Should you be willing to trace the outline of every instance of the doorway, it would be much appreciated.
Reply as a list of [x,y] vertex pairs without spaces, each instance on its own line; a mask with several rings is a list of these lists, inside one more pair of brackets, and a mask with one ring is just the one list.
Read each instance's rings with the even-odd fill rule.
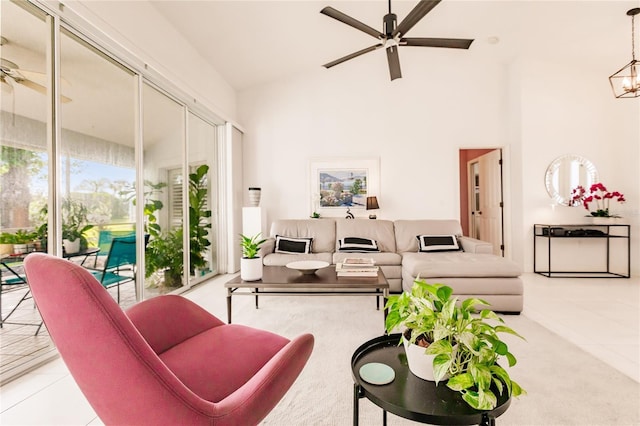
[[494,148],[488,149],[460,149],[459,154],[460,180],[460,220],[463,230],[463,235],[489,242],[493,245],[495,255],[504,256],[505,249],[504,240],[503,212],[504,208],[503,195],[502,150]]

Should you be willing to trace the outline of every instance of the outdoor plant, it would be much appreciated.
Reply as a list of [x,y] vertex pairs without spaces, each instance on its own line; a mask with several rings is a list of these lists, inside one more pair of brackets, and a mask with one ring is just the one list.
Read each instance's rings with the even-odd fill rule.
[[36,232],[34,231],[29,231],[25,229],[19,229],[15,232],[14,236],[14,240],[13,243],[16,244],[25,244],[33,242],[36,238]]
[[190,248],[190,260],[191,274],[197,268],[202,268],[207,265],[207,261],[205,257],[205,253],[211,245],[209,238],[209,231],[211,228],[211,223],[210,219],[212,214],[211,210],[207,208],[208,195],[207,180],[207,174],[209,170],[209,166],[205,164],[198,167],[195,172],[189,174],[189,206]]
[[258,252],[261,246],[267,239],[259,239],[261,234],[259,233],[252,237],[249,237],[241,234],[241,245],[244,258],[251,259],[258,257]]
[[449,374],[447,385],[450,389],[460,392],[464,401],[473,408],[480,410],[490,410],[496,407],[497,399],[496,392],[517,397],[526,393],[516,382],[511,379],[508,373],[498,362],[504,359],[510,368],[517,363],[515,356],[509,352],[508,345],[498,337],[500,332],[523,337],[505,325],[503,320],[492,311],[487,309],[477,310],[478,305],[489,305],[486,301],[475,298],[469,298],[459,303],[458,298],[452,296],[453,291],[450,287],[440,284],[429,285],[423,280],[416,280],[411,291],[390,297],[386,305],[388,314],[385,325],[388,333],[401,326],[411,330],[411,335],[403,333],[400,344],[404,338],[426,347],[425,353],[435,355],[433,365],[436,384]]
[[[156,220],[155,213],[163,207],[162,202],[148,198],[145,201],[146,231],[150,234],[151,238],[147,246],[145,261],[146,266],[145,275],[149,277],[158,270],[165,270],[170,282],[179,285],[183,272],[183,239],[184,229],[182,225],[168,231],[162,231]],[[201,165],[194,172],[189,174],[189,217],[190,273],[194,273],[195,269],[206,267],[207,263],[205,254],[210,246],[209,233],[211,226],[210,220],[212,213],[207,207],[208,199],[207,176],[209,169],[209,165]],[[167,184],[152,184],[145,181],[145,195],[149,196],[160,191]]]
[[620,216],[610,214],[609,209],[611,200],[623,203],[626,201],[623,194],[617,191],[608,191],[606,187],[601,183],[595,183],[589,187],[589,192],[581,185],[573,189],[571,195],[572,196],[571,201],[574,206],[582,204],[587,211],[589,211],[590,215],[596,217],[618,217]]
[[159,270],[164,270],[166,279],[165,284],[169,286],[179,286],[181,283],[181,279],[183,272],[183,235],[182,226],[176,229],[165,233],[151,240],[146,247],[145,264],[145,275],[147,279],[155,272]]
[[[165,182],[154,183],[148,180],[144,180],[144,205],[143,209],[144,219],[144,232],[152,237],[157,237],[161,235],[162,231],[155,213],[160,211],[164,206],[161,200],[153,198],[162,194],[163,190],[168,184]],[[136,189],[135,184],[130,184],[119,193],[126,201],[131,201],[134,206],[136,205]]]
[[95,226],[88,223],[88,218],[89,210],[82,202],[71,199],[67,199],[63,201],[61,210],[62,216],[62,238],[73,242],[79,238],[81,239],[80,245],[82,250],[87,247],[87,240],[84,234]]

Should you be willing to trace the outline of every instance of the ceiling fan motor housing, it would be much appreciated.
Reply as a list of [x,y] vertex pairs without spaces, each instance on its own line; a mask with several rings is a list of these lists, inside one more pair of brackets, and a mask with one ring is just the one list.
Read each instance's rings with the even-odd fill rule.
[[393,30],[396,28],[397,17],[396,14],[390,13],[383,17],[383,20],[384,32],[388,39],[392,37]]

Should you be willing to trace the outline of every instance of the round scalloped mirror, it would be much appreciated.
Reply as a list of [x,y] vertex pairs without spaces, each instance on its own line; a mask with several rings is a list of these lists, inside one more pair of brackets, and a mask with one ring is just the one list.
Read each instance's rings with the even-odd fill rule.
[[565,155],[555,159],[548,167],[545,176],[545,183],[547,191],[551,197],[557,204],[565,206],[573,206],[571,199],[571,193],[573,189],[580,185],[588,189],[593,184],[598,182],[598,173],[593,163],[584,157],[577,155]]

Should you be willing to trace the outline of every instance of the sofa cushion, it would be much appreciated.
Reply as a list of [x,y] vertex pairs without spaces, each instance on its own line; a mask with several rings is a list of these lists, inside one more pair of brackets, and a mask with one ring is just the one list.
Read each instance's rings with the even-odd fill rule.
[[380,252],[376,240],[372,239],[356,237],[346,237],[338,240],[339,246],[339,251],[342,252],[360,253],[367,252]]
[[394,222],[396,247],[398,253],[411,252],[418,252],[418,242],[416,238],[417,235],[462,235],[462,229],[458,220],[398,220]]
[[336,247],[336,228],[334,219],[281,219],[273,222],[271,227],[270,236],[274,238],[277,235],[285,235],[291,237],[309,237],[313,238],[312,253],[321,253],[325,252],[330,253],[334,252]]
[[419,251],[422,252],[447,251],[458,251],[461,249],[458,243],[457,239],[455,235],[418,235],[417,237],[419,244]]
[[[356,237],[376,240],[378,248],[381,252],[396,252],[396,246],[393,222],[388,220],[356,219],[336,219],[335,222],[336,227],[335,231],[336,239],[339,240],[348,237]],[[335,240],[335,251],[339,251],[339,242]]]
[[502,257],[491,254],[481,254],[461,252],[437,252],[433,253],[402,253],[402,268],[413,277],[427,278],[432,277],[517,277],[521,275],[522,271],[516,263]]
[[313,238],[310,237],[306,238],[298,238],[276,235],[275,242],[275,253],[302,254],[311,253],[311,250]]

